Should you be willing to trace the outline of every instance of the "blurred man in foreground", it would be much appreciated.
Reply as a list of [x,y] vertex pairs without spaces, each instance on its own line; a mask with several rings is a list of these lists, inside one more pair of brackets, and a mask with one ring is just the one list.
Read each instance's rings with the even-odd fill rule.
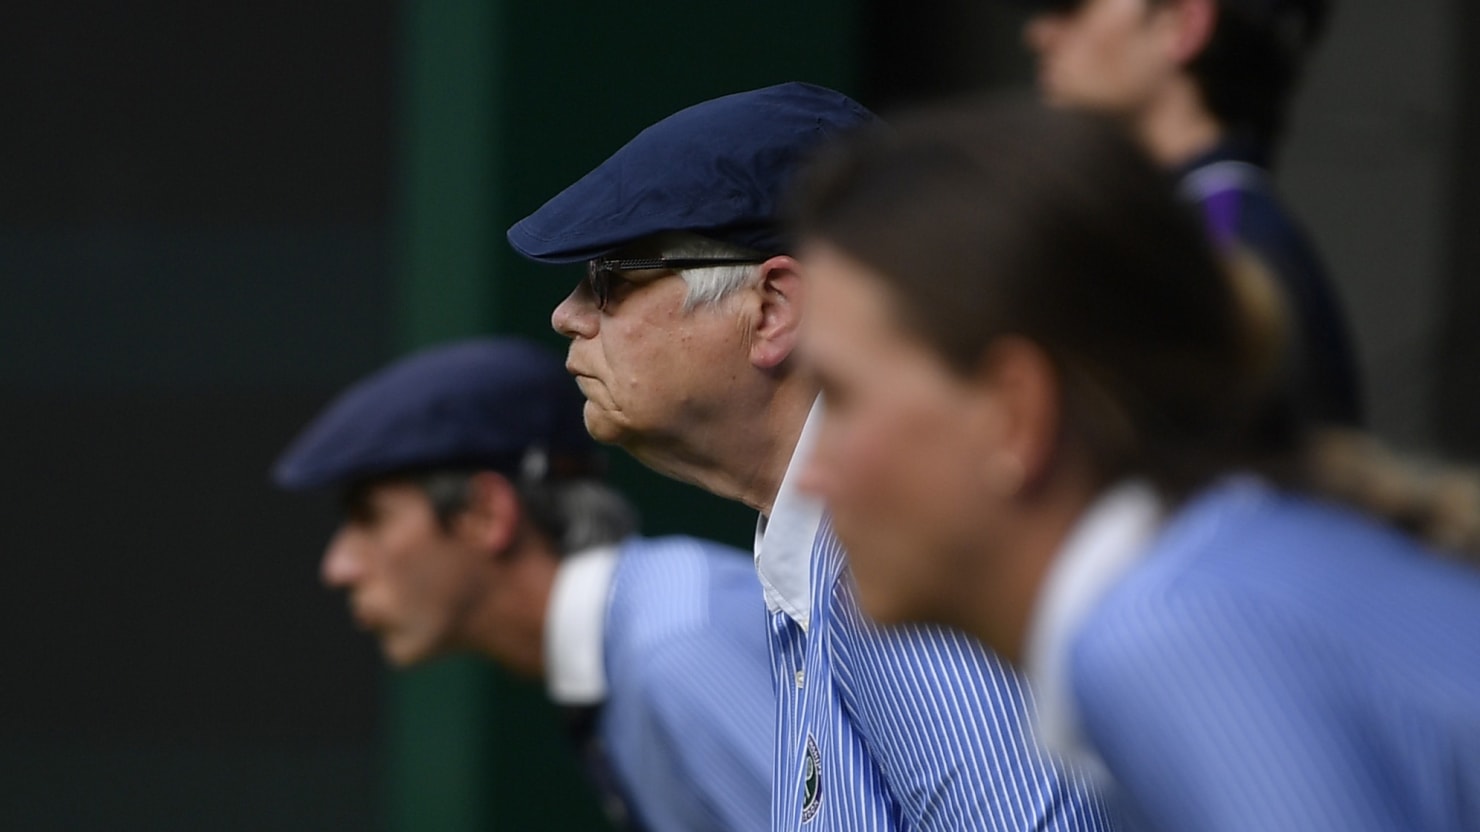
[[344,496],[345,519],[323,555],[323,582],[347,592],[357,624],[376,633],[388,661],[403,668],[452,650],[472,650],[527,678],[544,678],[552,701],[567,708],[581,751],[614,819],[636,828],[659,830],[759,830],[766,824],[774,717],[759,586],[745,554],[694,538],[635,538],[635,515],[623,498],[600,481],[601,459],[581,424],[579,394],[556,357],[530,343],[512,339],[475,339],[409,356],[347,390],[302,433],[275,466],[274,480],[285,489],[339,488]]

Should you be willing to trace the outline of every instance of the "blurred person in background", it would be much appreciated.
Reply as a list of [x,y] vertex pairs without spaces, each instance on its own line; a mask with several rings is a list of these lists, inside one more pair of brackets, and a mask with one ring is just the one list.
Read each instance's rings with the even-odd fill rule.
[[1036,747],[1029,718],[1030,694],[1014,671],[959,631],[930,626],[880,628],[861,615],[841,548],[819,503],[795,487],[823,411],[815,382],[793,356],[800,323],[810,307],[808,278],[782,234],[778,203],[799,163],[827,140],[875,120],[865,108],[831,89],[791,83],[718,98],[689,107],[646,129],[607,160],[508,231],[509,242],[524,256],[543,263],[586,263],[587,275],[553,313],[552,325],[572,341],[566,362],[586,395],[585,424],[596,439],[619,445],[653,469],[757,509],[756,564],[765,596],[778,710],[772,825],[774,830],[1097,830],[1107,828],[1098,799]]
[[1298,403],[1309,416],[1334,425],[1359,426],[1363,418],[1362,391],[1354,347],[1340,297],[1313,246],[1282,201],[1268,172],[1284,130],[1291,99],[1310,53],[1326,29],[1329,0],[1015,0],[1034,9],[1024,35],[1037,58],[1040,90],[1049,102],[1110,114],[1124,123],[1159,164],[1176,173],[1183,196],[1199,205],[1207,229],[1222,248],[1247,248],[1277,279],[1286,294],[1299,337],[1291,341],[1288,361]]
[[[1096,772],[1127,828],[1168,831],[1480,830],[1480,572],[1447,560],[1368,510],[1319,495],[1317,432],[1271,401],[1291,392],[1272,378],[1281,352],[1280,294],[1256,267],[1226,268],[1156,167],[1116,126],[1096,117],[1033,106],[976,103],[921,114],[847,144],[810,173],[798,204],[800,252],[813,285],[802,353],[816,367],[828,405],[803,486],[823,497],[849,553],[863,609],[883,622],[929,621],[962,627],[1026,669],[1035,689],[1044,740]],[[1474,499],[1464,516],[1430,529],[1449,542],[1475,544]]]
[[630,828],[657,830],[759,830],[767,825],[774,716],[760,589],[746,554],[695,538],[638,538],[633,508],[601,480],[602,459],[581,424],[581,396],[556,356],[528,341],[489,337],[432,348],[399,361],[348,389],[309,425],[277,462],[273,478],[286,490],[338,488],[344,497],[344,520],[324,553],[321,569],[324,584],[347,593],[355,622],[376,635],[388,662],[405,668],[457,649],[476,652],[520,676],[544,680],[551,700],[565,709],[580,750],[613,819]]

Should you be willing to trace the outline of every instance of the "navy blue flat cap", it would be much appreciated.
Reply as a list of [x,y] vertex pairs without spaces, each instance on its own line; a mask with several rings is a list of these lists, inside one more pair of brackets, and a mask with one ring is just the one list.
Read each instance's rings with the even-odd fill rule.
[[531,342],[510,338],[482,338],[458,342],[413,354],[366,378],[342,393],[301,433],[273,467],[273,482],[290,491],[349,484],[365,478],[401,471],[445,467],[483,467],[517,476],[534,455],[540,467],[594,468],[600,452],[585,430],[582,416],[584,399],[558,356]]
[[627,244],[660,232],[688,231],[774,255],[784,250],[779,215],[788,185],[797,170],[827,139],[876,120],[866,108],[841,93],[813,85],[793,82],[717,98],[683,109],[641,132],[607,160],[509,229],[506,236],[514,249],[529,259],[550,263],[577,262],[601,257]]

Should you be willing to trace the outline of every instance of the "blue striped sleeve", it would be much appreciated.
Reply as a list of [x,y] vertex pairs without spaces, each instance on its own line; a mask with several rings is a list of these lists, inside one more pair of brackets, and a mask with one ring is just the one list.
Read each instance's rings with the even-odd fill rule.
[[747,554],[686,537],[630,542],[625,549],[609,607],[606,658],[610,689],[602,720],[602,738],[614,763],[614,773],[643,825],[652,832],[764,830],[768,824],[775,728],[775,706],[765,634],[765,608],[751,562]]
[[641,714],[628,714],[623,723],[626,729],[612,739],[625,759],[624,770],[642,772],[642,777],[627,785],[647,827],[654,832],[698,830],[763,830],[768,822],[773,736],[767,728],[773,721],[767,668],[756,663],[753,651],[726,650],[724,640],[708,636],[680,636],[649,657],[640,670],[642,691],[628,700]]

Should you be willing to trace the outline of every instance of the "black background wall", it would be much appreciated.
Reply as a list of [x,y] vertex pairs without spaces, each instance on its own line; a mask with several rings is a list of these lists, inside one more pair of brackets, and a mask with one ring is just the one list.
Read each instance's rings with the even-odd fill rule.
[[388,247],[394,4],[389,2],[201,4],[164,0],[124,4],[60,0],[8,4],[0,19],[0,264],[0,504],[0,629],[7,642],[0,694],[0,829],[362,829],[374,826],[378,664],[372,645],[344,624],[343,608],[317,586],[315,548],[331,529],[332,505],[286,499],[268,488],[266,465],[333,387],[391,356]]

